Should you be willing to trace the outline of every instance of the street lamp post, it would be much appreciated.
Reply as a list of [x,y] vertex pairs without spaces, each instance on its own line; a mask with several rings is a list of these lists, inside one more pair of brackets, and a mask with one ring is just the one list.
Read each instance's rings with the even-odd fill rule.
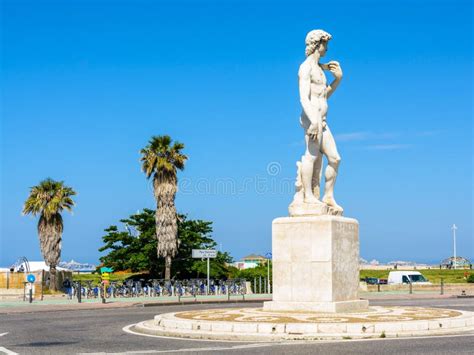
[[455,224],[454,223],[451,229],[453,230],[453,264],[455,270],[456,268],[456,232],[457,228]]
[[270,272],[270,262],[272,258],[272,253],[268,253],[265,255],[267,259],[267,291],[270,295],[271,293],[271,289]]

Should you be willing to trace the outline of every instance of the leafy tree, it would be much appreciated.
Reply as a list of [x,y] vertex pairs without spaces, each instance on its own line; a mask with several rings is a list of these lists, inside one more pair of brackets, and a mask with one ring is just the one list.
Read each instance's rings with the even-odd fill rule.
[[[120,221],[126,226],[125,231],[119,231],[118,226],[111,226],[105,230],[106,234],[103,238],[105,245],[98,250],[102,252],[108,252],[108,254],[100,258],[101,262],[117,271],[124,270],[130,270],[134,272],[146,271],[155,276],[161,278],[164,264],[163,258],[159,258],[156,252],[157,248],[157,240],[155,236],[155,215],[153,210],[144,208],[143,212],[134,215]],[[216,247],[216,243],[211,236],[213,223],[200,220],[190,220],[184,215],[179,215],[177,220],[178,236],[177,240],[178,250],[172,262],[173,277],[181,279],[206,276],[206,262],[191,258],[192,249],[210,249]],[[211,276],[218,278],[227,277],[228,271],[227,263],[232,262],[232,258],[226,253],[218,252],[217,258],[211,261]]]
[[155,219],[156,219],[156,236],[158,240],[157,249],[157,255],[165,258],[165,279],[169,279],[172,259],[178,252],[178,245],[177,240],[178,230],[177,215],[174,201],[177,188],[177,169],[182,170],[188,157],[180,152],[184,149],[184,144],[177,142],[172,143],[172,139],[166,135],[164,136],[153,136],[146,147],[141,150],[141,155],[142,169],[148,179],[153,177],[153,181],[154,195],[157,203]]
[[61,242],[63,230],[63,221],[61,213],[64,209],[71,211],[74,204],[72,197],[77,194],[72,188],[65,186],[63,182],[47,178],[31,188],[30,193],[23,207],[23,215],[31,214],[35,216],[39,214],[40,216],[37,227],[40,243],[40,248],[45,262],[50,268],[50,289],[55,291],[57,289],[56,284],[56,267],[60,260],[61,250]]

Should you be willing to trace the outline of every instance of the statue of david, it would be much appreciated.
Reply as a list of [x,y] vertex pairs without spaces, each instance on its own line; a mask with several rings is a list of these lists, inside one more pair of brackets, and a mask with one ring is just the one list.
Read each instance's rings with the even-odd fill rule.
[[[325,56],[332,35],[322,30],[313,30],[306,35],[306,59],[300,66],[298,75],[299,81],[299,91],[302,110],[300,121],[305,133],[306,149],[301,161],[297,163],[298,169],[296,186],[297,191],[290,207],[290,215],[296,215],[301,209],[306,212],[313,210],[320,211],[316,214],[329,214],[342,215],[343,208],[336,203],[334,196],[334,187],[341,158],[338,152],[334,138],[327,123],[327,115],[328,107],[327,100],[334,92],[338,86],[343,76],[341,68],[337,61],[331,61],[325,64],[320,63],[320,59]],[[324,196],[320,202],[320,184],[322,173],[323,154],[327,159],[328,163],[325,172]],[[334,77],[334,79],[328,86],[324,70],[329,71]]]

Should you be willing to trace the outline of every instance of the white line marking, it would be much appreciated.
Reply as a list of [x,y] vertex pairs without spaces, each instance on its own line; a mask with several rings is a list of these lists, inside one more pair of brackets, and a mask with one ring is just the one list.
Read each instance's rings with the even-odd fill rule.
[[[18,355],[18,353],[14,352],[9,350],[4,347],[0,347],[0,352],[3,353],[4,353],[8,355]],[[9,333],[5,333],[2,335],[7,334]]]
[[[435,338],[444,337],[460,337],[473,336],[469,334],[457,335],[433,336],[425,336],[405,338],[404,339],[398,338],[372,339],[335,340],[319,341],[298,341],[286,342],[264,343],[255,343],[225,347],[226,346],[221,347],[189,348],[162,350],[142,350],[122,352],[106,353],[105,352],[99,353],[81,353],[84,354],[95,355],[112,354],[152,354],[167,353],[186,352],[209,351],[213,351],[222,352],[226,350],[231,350],[246,349],[267,347],[295,345],[310,344],[314,345],[318,344],[354,341],[379,341],[396,340],[423,339],[437,337]],[[170,338],[166,337],[148,335],[142,334],[146,336],[165,338]],[[197,340],[195,339],[176,338],[174,339],[187,340]],[[132,334],[139,334],[129,331]],[[128,328],[129,326],[123,329]]]
[[4,336],[10,333],[8,332],[4,332],[6,333],[0,333],[0,337]]
[[[157,338],[170,339],[181,340],[185,340],[201,342],[217,342],[228,343],[226,342],[235,343],[241,343],[243,342],[248,343],[252,341],[232,340],[218,340],[200,339],[186,338],[178,337],[166,336],[154,335],[136,332],[135,332],[129,329],[137,324],[132,324],[122,328],[123,331],[130,334],[141,336]],[[267,341],[262,341],[265,342]]]

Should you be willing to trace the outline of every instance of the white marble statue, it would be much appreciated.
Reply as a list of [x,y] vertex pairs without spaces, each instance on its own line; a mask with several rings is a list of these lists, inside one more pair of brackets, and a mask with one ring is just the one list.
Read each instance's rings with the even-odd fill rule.
[[[328,108],[327,99],[334,93],[342,78],[342,71],[338,61],[331,61],[325,64],[320,63],[320,59],[325,56],[331,35],[323,30],[313,30],[306,35],[306,59],[300,66],[298,75],[300,99],[303,109],[300,120],[305,132],[306,150],[304,155],[297,165],[296,193],[289,209],[291,215],[318,215],[325,214],[342,215],[343,208],[337,204],[334,198],[334,187],[338,171],[338,167],[341,159],[337,149],[335,141],[326,121]],[[323,154],[327,159],[328,163],[325,172],[324,196],[320,202],[320,184],[322,173]],[[330,71],[334,77],[333,81],[327,86],[324,70]]]

